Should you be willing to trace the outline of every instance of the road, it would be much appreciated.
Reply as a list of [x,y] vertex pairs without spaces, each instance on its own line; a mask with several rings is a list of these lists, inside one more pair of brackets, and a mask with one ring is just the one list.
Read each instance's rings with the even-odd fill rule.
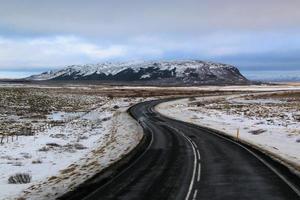
[[131,114],[138,120],[143,127],[146,135],[151,139],[145,150],[137,159],[111,180],[84,198],[86,200],[122,199],[127,200],[165,200],[169,199],[176,200],[189,200],[204,199],[215,200],[219,199],[226,200],[238,199],[245,200],[249,199],[262,200],[287,200],[300,199],[299,192],[299,180],[287,173],[281,173],[280,167],[274,166],[272,162],[249,149],[228,139],[218,135],[208,130],[186,123],[164,117],[155,112],[153,107],[161,101],[151,101],[138,104],[130,109]]

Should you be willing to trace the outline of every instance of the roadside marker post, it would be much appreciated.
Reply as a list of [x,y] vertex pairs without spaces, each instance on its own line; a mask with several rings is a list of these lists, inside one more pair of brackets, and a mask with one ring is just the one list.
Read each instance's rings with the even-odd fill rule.
[[237,128],[236,138],[237,142],[239,140],[240,130],[241,129]]

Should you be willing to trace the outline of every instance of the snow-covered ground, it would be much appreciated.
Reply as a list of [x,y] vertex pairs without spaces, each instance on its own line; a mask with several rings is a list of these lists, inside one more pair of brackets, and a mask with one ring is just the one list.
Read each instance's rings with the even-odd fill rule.
[[[132,99],[120,98],[110,100],[98,107],[93,108],[90,112],[83,113],[75,118],[60,126],[49,127],[44,131],[39,132],[32,136],[19,136],[17,140],[4,142],[0,147],[1,156],[0,159],[0,199],[14,199],[18,197],[22,197],[26,199],[54,199],[86,180],[118,160],[128,153],[138,144],[142,137],[142,130],[135,120],[130,117],[125,111],[128,105],[141,99]],[[31,182],[27,184],[8,184],[8,178],[17,173],[28,173],[32,178]],[[53,118],[71,117],[63,113],[54,113],[54,116],[48,116]]]
[[[30,199],[52,199],[66,192],[119,159],[135,147],[141,139],[141,129],[133,119],[125,113],[119,112],[133,103],[140,102],[143,98],[137,98],[133,91],[141,89],[146,94],[163,94],[167,89],[171,95],[179,90],[186,91],[228,91],[251,91],[300,90],[300,85],[264,86],[230,86],[220,87],[216,86],[167,88],[159,87],[110,87],[78,86],[68,85],[63,87],[47,85],[0,85],[4,89],[12,92],[8,94],[14,98],[2,98],[10,107],[4,106],[3,101],[0,107],[3,111],[0,115],[0,121],[16,117],[15,109],[23,111],[26,107],[27,111],[11,121],[20,122],[20,120],[30,124],[54,124],[54,126],[47,126],[45,131],[36,132],[31,136],[8,137],[10,141],[5,141],[0,146],[0,199],[13,199],[19,197]],[[189,100],[183,100],[160,105],[160,111],[166,114],[177,118],[224,131],[232,135],[236,135],[236,129],[240,128],[240,138],[257,145],[285,160],[290,162],[299,167],[300,160],[297,152],[300,152],[299,122],[274,120],[277,124],[258,118],[248,118],[237,113],[228,113],[218,109],[204,108],[191,105]],[[46,118],[36,119],[27,107],[24,100],[27,96],[32,97],[50,97],[51,106],[57,106],[50,113],[46,112]],[[8,184],[8,178],[17,173],[28,173],[33,178],[29,184]],[[123,98],[117,97],[113,98],[103,97],[107,94],[122,93],[126,96],[134,95],[134,98]],[[245,99],[231,98],[227,101],[234,103],[244,103]],[[15,98],[13,87],[23,92],[20,98]],[[275,103],[279,104],[283,101],[271,100],[263,100],[263,104]],[[267,130],[260,134],[253,134],[248,131]],[[250,104],[257,104],[256,100],[246,100]],[[209,100],[209,96],[194,101]],[[49,123],[55,121],[64,121],[64,123]],[[76,104],[72,110],[69,104]],[[11,100],[18,100],[13,105]],[[48,103],[42,106],[50,107]]]
[[[293,115],[300,107],[289,110],[283,110],[287,107],[279,105],[285,101],[270,99],[256,99],[258,100],[245,99],[236,94],[231,96],[205,97],[184,99],[163,103],[157,106],[156,110],[162,114],[169,117],[207,127],[223,132],[231,136],[236,137],[239,129],[239,139],[257,147],[274,156],[278,159],[284,162],[294,169],[300,171],[300,123],[298,115]],[[239,108],[243,108],[242,112],[238,112]],[[223,102],[221,108],[219,102]]]

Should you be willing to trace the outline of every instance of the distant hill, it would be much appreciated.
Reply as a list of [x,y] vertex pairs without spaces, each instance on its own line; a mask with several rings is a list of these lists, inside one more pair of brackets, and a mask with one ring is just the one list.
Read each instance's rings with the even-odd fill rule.
[[185,60],[183,61],[155,61],[134,62],[114,63],[105,63],[86,65],[74,65],[55,71],[50,71],[28,77],[26,80],[35,81],[93,81],[116,82],[134,83],[156,85],[192,85],[225,84],[247,84],[251,82],[245,78],[236,67],[230,65],[217,63],[194,60]]

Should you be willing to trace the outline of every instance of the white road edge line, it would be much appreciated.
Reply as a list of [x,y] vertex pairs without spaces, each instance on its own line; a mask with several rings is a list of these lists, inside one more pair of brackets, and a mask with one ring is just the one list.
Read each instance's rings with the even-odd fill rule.
[[210,133],[213,133],[215,135],[239,146],[247,151],[255,157],[265,165],[278,176],[297,194],[300,198],[300,191],[289,181],[277,170],[270,165],[256,154],[252,151],[246,147],[238,143],[227,138],[215,133],[210,131]]

